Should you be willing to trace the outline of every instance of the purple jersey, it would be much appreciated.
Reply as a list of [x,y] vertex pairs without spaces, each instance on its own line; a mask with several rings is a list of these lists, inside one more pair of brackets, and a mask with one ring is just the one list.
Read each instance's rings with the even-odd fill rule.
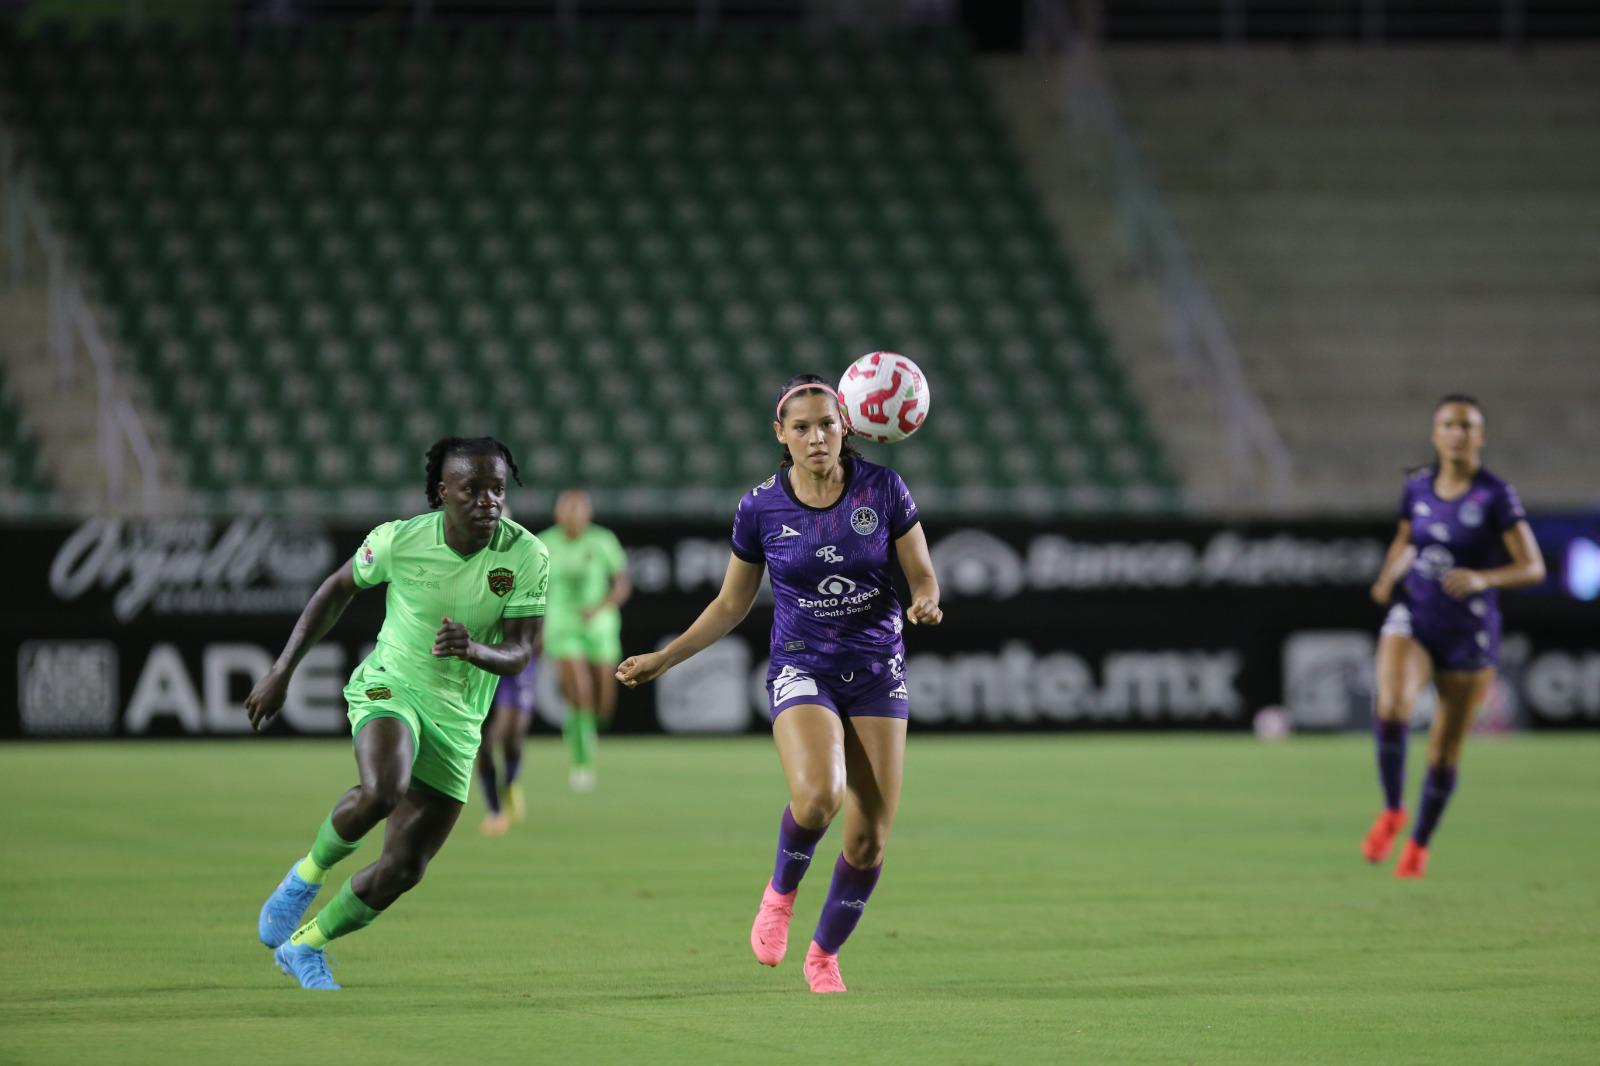
[[1444,630],[1478,630],[1488,623],[1498,626],[1497,592],[1491,589],[1457,601],[1442,589],[1441,578],[1452,569],[1486,570],[1509,562],[1502,535],[1527,517],[1513,487],[1482,467],[1474,476],[1467,492],[1453,499],[1441,499],[1434,491],[1435,471],[1431,468],[1410,476],[1405,483],[1398,517],[1411,522],[1411,539],[1418,555],[1403,581],[1404,597],[1416,624]]
[[768,566],[774,600],[770,676],[788,665],[812,674],[836,674],[883,663],[903,654],[901,608],[890,580],[894,541],[918,524],[918,510],[904,482],[893,470],[859,459],[846,459],[844,491],[830,508],[813,508],[795,498],[786,467],[743,496],[737,509],[732,530],[732,551],[744,561]]

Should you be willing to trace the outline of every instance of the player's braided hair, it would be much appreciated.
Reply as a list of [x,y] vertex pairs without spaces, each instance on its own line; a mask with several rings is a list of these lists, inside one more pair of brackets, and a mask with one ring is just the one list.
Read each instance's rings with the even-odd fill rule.
[[519,468],[509,448],[493,436],[474,438],[448,437],[436,441],[427,452],[425,493],[431,509],[439,509],[443,504],[437,488],[442,479],[442,470],[445,460],[452,455],[469,456],[498,456],[502,458],[517,485],[522,486]]
[[[834,398],[837,404],[837,397],[831,385],[820,375],[806,373],[795,375],[784,382],[775,395],[774,402],[783,404],[776,411],[777,420],[781,423],[788,401],[783,398],[791,391],[805,385],[817,385],[818,389],[806,389],[795,393],[795,396],[809,395],[819,392]],[[861,454],[850,441],[850,432],[848,425],[844,425],[845,436],[842,444],[841,458],[861,458]],[[787,447],[780,445],[782,456],[782,465],[791,465],[792,458]]]

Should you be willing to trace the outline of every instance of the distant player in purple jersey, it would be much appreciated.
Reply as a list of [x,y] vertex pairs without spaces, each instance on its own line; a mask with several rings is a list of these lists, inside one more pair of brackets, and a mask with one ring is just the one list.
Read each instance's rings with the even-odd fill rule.
[[1514,488],[1482,466],[1479,456],[1485,440],[1483,410],[1473,397],[1453,393],[1437,403],[1431,435],[1438,461],[1407,478],[1400,503],[1398,530],[1370,595],[1379,605],[1391,608],[1381,630],[1377,658],[1376,750],[1385,806],[1363,842],[1363,855],[1374,864],[1386,859],[1407,818],[1402,802],[1408,721],[1417,695],[1432,678],[1439,703],[1429,742],[1428,767],[1412,837],[1404,845],[1395,875],[1416,879],[1425,873],[1429,843],[1456,784],[1459,758],[1472,717],[1490,690],[1498,664],[1501,622],[1496,591],[1538,584],[1545,576],[1544,562]]
[[[844,992],[836,954],[856,926],[880,876],[883,852],[900,796],[909,703],[902,632],[903,621],[934,626],[942,620],[936,579],[915,502],[895,471],[867,462],[850,447],[836,395],[821,377],[803,374],[788,381],[777,398],[774,431],[785,452],[778,471],[743,497],[735,513],[730,564],[720,593],[685,633],[661,651],[625,659],[616,677],[628,687],[647,682],[719,640],[747,615],[759,588],[763,566],[769,570],[775,604],[768,686],[773,731],[792,798],[781,819],[774,873],[766,886],[750,937],[759,962],[775,967],[784,957],[796,891],[817,845],[841,807],[846,811],[843,848],[803,967],[812,992]],[[903,613],[890,574],[896,560],[907,577],[913,601]]]
[[[475,766],[487,810],[479,830],[486,835],[497,836],[507,833],[511,820],[522,821],[526,815],[526,800],[518,780],[523,754],[523,740],[535,707],[535,692],[540,646],[536,641],[533,658],[520,674],[500,678],[491,709],[483,725],[481,742]],[[497,748],[503,754],[504,778],[499,776],[495,758]],[[509,814],[504,810],[502,800],[510,809]]]

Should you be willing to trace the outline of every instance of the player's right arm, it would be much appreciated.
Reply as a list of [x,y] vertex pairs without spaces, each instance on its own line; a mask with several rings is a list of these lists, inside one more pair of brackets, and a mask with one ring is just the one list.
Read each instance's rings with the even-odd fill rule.
[[270,670],[254,687],[244,702],[252,727],[258,731],[267,725],[282,707],[293,672],[306,653],[320,641],[338,620],[359,589],[349,568],[345,565],[326,578],[305,606],[282,652]]
[[620,664],[616,673],[617,680],[629,687],[654,680],[668,670],[724,637],[747,616],[759,591],[763,565],[745,560],[732,554],[721,590],[690,627],[663,650],[629,657]]
[[1411,542],[1412,531],[1410,518],[1401,518],[1398,523],[1397,532],[1390,544],[1378,576],[1371,588],[1370,595],[1374,602],[1381,606],[1388,606],[1392,597],[1394,587],[1404,576],[1415,560],[1415,549]]
[[388,580],[390,551],[396,523],[384,523],[371,531],[354,557],[323,581],[303,610],[282,652],[268,673],[254,686],[245,703],[252,727],[258,731],[268,725],[282,707],[293,672],[308,651],[317,644],[336,623],[357,592]]

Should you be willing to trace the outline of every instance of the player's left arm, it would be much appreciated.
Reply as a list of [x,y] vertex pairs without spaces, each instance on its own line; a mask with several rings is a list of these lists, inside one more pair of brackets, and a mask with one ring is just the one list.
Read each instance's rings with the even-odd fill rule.
[[943,614],[939,605],[940,591],[924,532],[919,521],[899,536],[895,543],[896,555],[910,587],[912,601],[905,613],[907,620],[916,625],[938,625],[942,620]]
[[539,634],[541,618],[537,616],[502,618],[502,642],[495,644],[486,644],[471,640],[466,627],[446,617],[437,634],[433,652],[436,657],[460,657],[485,671],[502,676],[516,675],[526,668],[534,653],[534,647]]
[[1459,569],[1448,572],[1442,579],[1442,587],[1451,596],[1460,599],[1488,589],[1514,589],[1538,584],[1546,578],[1546,569],[1541,551],[1527,521],[1521,520],[1502,533],[1502,540],[1512,561],[1507,565],[1491,569],[1478,571]]

